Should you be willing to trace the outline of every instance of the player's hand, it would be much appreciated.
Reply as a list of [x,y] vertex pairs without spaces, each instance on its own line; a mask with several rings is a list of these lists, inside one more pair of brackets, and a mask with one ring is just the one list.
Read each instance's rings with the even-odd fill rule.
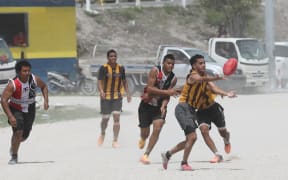
[[161,117],[164,117],[166,115],[167,107],[165,106],[161,106],[160,110],[161,112]]
[[228,79],[227,76],[222,75],[224,76],[220,75],[216,75],[217,80],[227,80]]
[[14,116],[10,116],[12,117],[8,117],[10,118],[8,119],[11,126],[15,128],[17,127],[17,122],[15,117]]
[[228,97],[231,98],[237,97],[236,92],[234,91],[229,91],[227,94]]
[[179,90],[173,88],[166,90],[168,91],[168,95],[171,96],[177,97],[180,93]]
[[44,102],[44,110],[48,110],[49,106],[48,102]]
[[101,99],[105,99],[105,93],[102,91],[100,91],[100,95]]

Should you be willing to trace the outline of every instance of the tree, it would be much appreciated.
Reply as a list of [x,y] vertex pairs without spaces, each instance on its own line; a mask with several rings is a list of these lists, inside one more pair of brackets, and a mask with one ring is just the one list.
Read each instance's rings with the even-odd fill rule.
[[199,0],[201,5],[205,8],[207,16],[207,21],[211,24],[217,26],[224,26],[228,31],[231,36],[239,37],[243,37],[245,32],[246,31],[249,19],[252,17],[252,11],[260,6],[261,0]]

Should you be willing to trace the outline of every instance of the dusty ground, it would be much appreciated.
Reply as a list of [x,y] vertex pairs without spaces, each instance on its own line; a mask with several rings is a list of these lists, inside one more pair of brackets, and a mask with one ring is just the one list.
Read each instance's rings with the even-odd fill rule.
[[[121,116],[121,129],[119,142],[121,146],[118,150],[111,147],[112,135],[112,123],[110,122],[104,144],[101,148],[97,146],[97,139],[100,132],[100,117],[81,118],[77,120],[52,123],[47,119],[42,119],[48,123],[35,125],[28,141],[22,144],[19,154],[19,164],[12,166],[7,164],[9,158],[10,128],[0,128],[0,180],[7,180],[21,179],[26,180],[93,180],[97,179],[108,180],[157,180],[161,179],[174,180],[198,179],[205,180],[241,180],[245,179],[250,180],[286,180],[288,176],[287,168],[288,160],[287,156],[288,148],[288,141],[284,140],[286,135],[287,122],[286,118],[288,94],[268,94],[264,95],[241,95],[235,99],[218,99],[225,109],[227,126],[231,132],[232,152],[228,155],[224,153],[223,142],[213,125],[211,132],[219,151],[224,155],[225,162],[217,164],[210,164],[209,161],[213,156],[204,143],[199,131],[197,129],[198,139],[189,158],[189,162],[194,170],[190,172],[184,172],[179,170],[182,152],[173,156],[166,171],[162,169],[160,153],[173,146],[184,138],[184,134],[180,129],[174,116],[174,109],[178,99],[172,98],[168,108],[167,122],[162,131],[159,141],[150,156],[152,163],[148,165],[143,165],[138,161],[143,152],[136,147],[139,136],[137,113],[139,98],[134,98],[130,104],[124,101],[123,112]],[[51,108],[62,105],[75,106],[75,114],[81,115],[82,111],[77,110],[78,105],[91,108],[99,113],[99,100],[97,96],[90,97],[56,96],[50,98]]]

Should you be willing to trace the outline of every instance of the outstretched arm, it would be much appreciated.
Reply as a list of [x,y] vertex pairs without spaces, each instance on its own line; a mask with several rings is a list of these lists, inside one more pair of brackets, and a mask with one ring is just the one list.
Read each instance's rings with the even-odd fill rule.
[[237,97],[236,93],[233,91],[231,91],[227,92],[223,90],[216,85],[212,82],[209,82],[208,84],[208,88],[211,88],[212,91],[217,94],[223,96],[221,97],[226,96],[228,97],[231,98]]
[[192,84],[196,82],[208,82],[220,80],[226,80],[226,78],[222,76],[217,75],[215,76],[211,76],[207,75],[201,76],[196,72],[191,72],[191,73],[188,78],[187,81],[190,84]]

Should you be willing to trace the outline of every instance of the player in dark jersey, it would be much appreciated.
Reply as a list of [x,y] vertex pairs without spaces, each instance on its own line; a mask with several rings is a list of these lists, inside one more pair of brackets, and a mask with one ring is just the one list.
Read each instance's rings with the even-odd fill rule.
[[176,85],[177,79],[172,71],[173,71],[175,60],[174,55],[168,54],[164,57],[163,62],[161,67],[153,67],[150,72],[148,78],[147,86],[144,88],[144,92],[138,110],[139,123],[140,131],[140,139],[138,145],[140,149],[144,149],[146,139],[150,136],[150,126],[152,123],[153,129],[149,141],[148,145],[143,155],[140,160],[144,164],[150,164],[149,156],[158,139],[160,133],[165,120],[167,105],[169,101],[170,96],[177,96],[180,92],[173,88]]
[[114,122],[113,127],[113,131],[114,135],[112,145],[113,149],[119,147],[118,138],[119,133],[120,129],[120,113],[122,109],[122,101],[124,93],[123,87],[126,92],[127,97],[127,101],[130,102],[131,100],[131,96],[128,89],[128,85],[126,81],[125,70],[124,66],[122,66],[116,62],[117,60],[117,52],[112,49],[107,52],[107,56],[108,62],[100,67],[98,78],[98,87],[100,94],[100,101],[102,118],[101,125],[101,133],[98,139],[98,145],[100,146],[103,144],[105,136],[105,131],[107,127],[110,116],[112,113]]

